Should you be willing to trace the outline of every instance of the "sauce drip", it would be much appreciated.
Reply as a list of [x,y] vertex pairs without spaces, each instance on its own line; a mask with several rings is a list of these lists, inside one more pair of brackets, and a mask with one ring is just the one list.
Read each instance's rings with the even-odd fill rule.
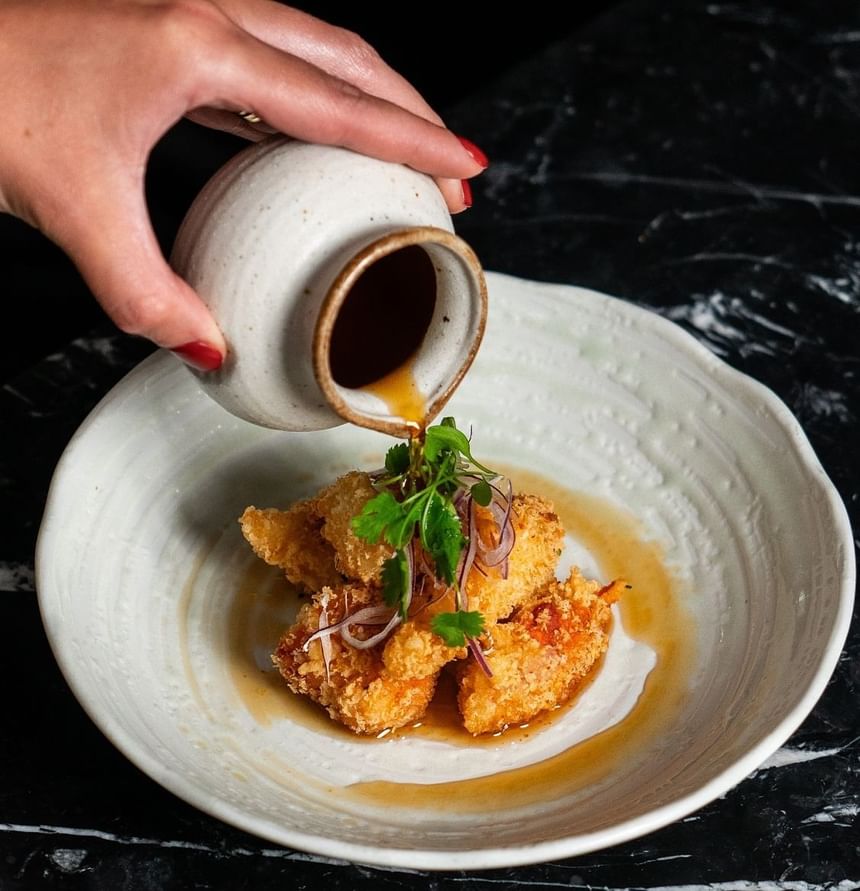
[[[382,782],[362,783],[337,793],[373,805],[400,807],[405,800],[413,807],[465,811],[484,811],[493,806],[515,807],[557,798],[601,781],[632,766],[668,730],[685,701],[696,652],[696,627],[681,601],[678,583],[667,568],[660,545],[648,540],[636,519],[602,498],[570,491],[537,474],[490,464],[513,480],[515,490],[541,494],[553,501],[567,533],[586,547],[597,562],[604,580],[623,576],[632,586],[619,603],[626,633],[652,647],[658,660],[635,707],[623,720],[603,732],[543,762],[482,778],[429,785]],[[295,607],[295,595],[277,570],[257,563],[249,571],[234,602],[230,617],[230,674],[236,689],[248,712],[261,724],[288,719],[320,732],[358,741],[362,739],[329,719],[321,708],[291,693],[275,671],[263,669]],[[426,716],[417,726],[400,729],[399,734],[418,734],[457,745],[498,745],[499,738],[472,739],[459,724],[453,684],[445,679]],[[563,712],[575,707],[575,699],[560,710],[536,718],[528,726],[507,731],[501,744],[535,733]],[[385,745],[371,737],[366,744]]]

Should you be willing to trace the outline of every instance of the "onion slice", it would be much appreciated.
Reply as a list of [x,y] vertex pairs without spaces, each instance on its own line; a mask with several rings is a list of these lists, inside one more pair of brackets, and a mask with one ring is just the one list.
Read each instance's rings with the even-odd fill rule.
[[507,493],[502,493],[498,487],[493,484],[494,495],[489,507],[497,524],[498,536],[495,547],[487,549],[479,548],[479,560],[486,567],[495,567],[506,561],[514,547],[516,539],[516,533],[511,519],[513,495],[511,480],[507,479]]
[[351,634],[349,630],[349,625],[355,622],[350,622],[340,629],[341,636],[347,644],[359,650],[368,649],[374,646],[386,638],[389,633],[402,622],[399,612],[395,611],[382,631],[364,640],[358,638]]
[[486,659],[480,644],[475,638],[469,638],[468,643],[468,648],[478,664],[487,677],[491,677],[494,676]]
[[383,606],[371,606],[365,607],[346,617],[339,622],[321,627],[305,641],[302,648],[306,653],[314,640],[327,638],[340,631],[346,626],[355,624],[374,625],[382,625],[388,623],[391,613],[390,608]]

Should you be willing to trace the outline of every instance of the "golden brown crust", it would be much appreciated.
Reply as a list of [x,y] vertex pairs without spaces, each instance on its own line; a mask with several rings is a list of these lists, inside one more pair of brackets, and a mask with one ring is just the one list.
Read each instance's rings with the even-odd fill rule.
[[516,494],[513,499],[511,518],[516,535],[515,546],[509,557],[507,578],[502,578],[497,570],[490,570],[484,576],[477,569],[471,572],[467,585],[467,609],[480,611],[489,625],[508,616],[515,607],[554,578],[555,568],[563,546],[563,528],[551,502],[539,496],[526,494]]
[[423,678],[432,675],[437,675],[443,666],[452,660],[465,658],[468,650],[464,647],[449,647],[431,628],[432,617],[439,613],[453,611],[455,607],[453,589],[444,590],[444,585],[441,591],[430,592],[431,599],[442,593],[441,597],[416,615],[413,619],[395,629],[386,644],[383,654],[384,664],[392,676],[402,679]]
[[[331,656],[327,671],[320,640],[312,641],[305,652],[304,644],[319,628],[322,608],[327,610],[323,625],[337,623],[347,614],[369,605],[381,605],[378,590],[359,584],[349,584],[334,588],[325,588],[300,609],[296,622],[283,636],[273,656],[273,661],[291,689],[310,698],[327,709],[331,717],[361,734],[377,734],[386,729],[400,727],[419,720],[426,710],[435,690],[437,674],[419,679],[405,680],[392,677],[383,664],[381,645],[366,649],[356,649],[345,643],[337,633],[330,636]],[[367,626],[362,635],[357,627],[352,629],[355,635],[367,637],[379,630],[378,626]]]
[[367,473],[355,471],[346,474],[324,490],[313,500],[314,510],[322,519],[321,533],[334,549],[336,566],[344,576],[367,583],[378,581],[383,562],[393,555],[393,548],[382,542],[372,545],[358,539],[352,531],[351,523],[353,518],[360,513],[366,503],[377,494]]
[[[393,551],[385,544],[369,545],[352,534],[351,521],[375,493],[367,473],[347,473],[313,499],[297,503],[289,511],[246,509],[240,521],[245,536],[261,559],[284,569],[288,578],[314,593],[279,643],[272,658],[290,688],[322,705],[333,718],[360,734],[375,734],[420,720],[432,698],[440,670],[452,660],[466,660],[467,647],[449,647],[430,628],[434,614],[455,610],[454,591],[424,576],[423,586],[413,601],[411,619],[394,630],[385,641],[367,649],[352,648],[336,631],[327,638],[330,655],[327,666],[320,639],[304,644],[322,626],[334,624],[366,606],[382,606],[379,582],[381,566]],[[466,728],[474,734],[493,732],[509,724],[522,723],[566,700],[606,649],[610,603],[618,598],[623,582],[603,587],[586,580],[575,570],[564,584],[555,580],[554,571],[563,545],[563,529],[551,503],[539,496],[520,494],[513,498],[512,520],[517,539],[503,579],[500,569],[472,570],[467,585],[467,609],[482,612],[493,646],[487,657],[494,675],[488,679],[474,660],[463,661],[458,671],[460,686],[459,702]],[[486,511],[478,511],[478,534],[485,547],[491,546],[496,527]],[[352,633],[367,639],[383,626],[351,626]]]
[[282,568],[290,581],[311,592],[320,590],[323,586],[340,584],[342,578],[335,565],[335,552],[331,545],[320,536],[322,521],[315,512],[311,501],[300,501],[285,512],[274,508],[260,509],[250,506],[244,511],[239,521],[244,535],[256,554],[267,563]]
[[[466,586],[468,594],[468,609],[481,611],[489,628],[496,621],[509,615],[513,609],[552,579],[562,544],[563,529],[551,503],[545,499],[530,495],[516,495],[513,500],[512,521],[516,534],[515,547],[508,558],[508,577],[503,579],[497,569],[488,570],[485,576],[477,569],[472,570]],[[448,662],[466,657],[466,648],[450,648],[429,627],[433,613],[454,610],[453,595],[423,615],[420,621],[410,622],[397,629],[385,651],[385,664],[394,675],[403,678],[419,678],[438,671]]]
[[532,720],[536,715],[566,702],[606,651],[611,615],[607,600],[600,591],[617,592],[614,584],[602,590],[597,582],[586,581],[575,568],[566,582],[553,581],[516,610],[508,621],[495,625],[490,631],[491,647],[485,655],[493,676],[489,678],[476,663],[470,661],[460,665],[458,702],[466,729],[473,734],[491,733]]

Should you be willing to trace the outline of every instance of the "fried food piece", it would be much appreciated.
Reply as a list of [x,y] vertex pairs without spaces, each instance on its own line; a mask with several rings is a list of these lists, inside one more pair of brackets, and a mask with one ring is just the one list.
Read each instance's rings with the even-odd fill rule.
[[512,519],[516,536],[515,546],[509,557],[507,578],[502,578],[498,570],[490,570],[486,576],[477,571],[471,572],[467,586],[467,609],[481,611],[488,625],[508,616],[515,607],[555,578],[555,568],[562,550],[564,530],[551,502],[537,495],[516,494],[512,503]]
[[485,656],[493,675],[489,678],[475,662],[460,665],[458,703],[466,729],[474,735],[500,731],[509,725],[527,722],[540,713],[565,702],[606,651],[611,617],[609,604],[619,597],[623,582],[615,582],[603,588],[597,582],[585,580],[576,568],[566,582],[554,581],[515,610],[510,620],[493,626],[490,633],[492,643]]
[[455,607],[453,589],[437,583],[438,589],[430,593],[431,601],[441,593],[442,596],[407,622],[397,627],[388,639],[383,654],[383,661],[387,670],[392,676],[402,679],[414,679],[437,675],[443,666],[452,660],[465,658],[468,652],[466,647],[450,647],[431,628],[432,619],[438,613],[454,611]]
[[379,580],[382,563],[394,552],[384,543],[373,545],[361,541],[352,533],[351,520],[376,493],[367,474],[355,471],[341,477],[313,498],[296,503],[288,510],[247,508],[240,519],[243,533],[257,555],[270,564],[282,568],[290,581],[301,586],[311,593],[328,586],[338,586],[346,578],[370,583]]
[[321,534],[334,547],[336,567],[344,576],[367,583],[379,580],[382,565],[393,553],[393,549],[383,542],[373,545],[358,539],[352,531],[351,520],[360,513],[366,503],[377,494],[367,473],[353,471],[341,477],[319,494],[313,501],[313,508],[323,520]]
[[335,551],[331,544],[322,538],[320,531],[323,521],[317,514],[312,501],[300,501],[285,512],[274,508],[261,509],[251,506],[246,508],[239,520],[243,534],[256,554],[267,563],[283,569],[289,581],[311,592],[318,591],[324,587],[341,584],[343,580],[335,565]]
[[[516,536],[515,545],[509,557],[507,578],[502,578],[498,569],[489,569],[486,575],[474,568],[467,583],[467,609],[481,611],[488,627],[510,614],[513,609],[554,579],[554,572],[562,547],[563,527],[550,502],[538,496],[519,494],[513,498],[512,521]],[[453,597],[446,606],[421,615],[421,621],[408,622],[395,630],[384,652],[385,665],[393,675],[403,678],[418,678],[437,673],[447,662],[465,657],[466,648],[451,648],[429,628],[433,613],[453,610]]]
[[[322,642],[316,638],[305,651],[305,642],[323,625],[333,624],[362,607],[381,605],[378,589],[359,584],[348,584],[322,590],[300,609],[296,623],[283,635],[273,656],[273,661],[290,688],[296,693],[306,695],[326,709],[332,718],[361,734],[377,734],[388,728],[395,728],[417,721],[423,716],[435,690],[438,673],[418,679],[402,679],[393,677],[383,664],[382,647],[378,645],[367,649],[357,649],[348,645],[335,633],[329,637],[331,652],[328,668],[326,667]],[[381,629],[377,626],[367,626],[365,639]],[[354,625],[353,634],[361,636]]]

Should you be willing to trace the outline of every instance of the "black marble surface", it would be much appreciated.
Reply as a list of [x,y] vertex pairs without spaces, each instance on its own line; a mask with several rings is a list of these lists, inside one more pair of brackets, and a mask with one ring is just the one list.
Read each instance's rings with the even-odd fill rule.
[[[581,284],[631,300],[673,319],[726,361],[771,386],[796,413],[858,528],[860,394],[860,9],[855,2],[734,3],[639,0],[614,5],[447,110],[450,124],[484,146],[494,163],[475,188],[475,208],[456,222],[488,268],[537,279]],[[28,350],[8,346],[2,367],[0,461],[0,676],[4,700],[0,728],[0,889],[112,889],[329,888],[716,888],[722,891],[860,889],[860,639],[855,622],[845,651],[822,699],[786,746],[733,790],[680,822],[627,844],[571,860],[490,872],[429,874],[361,867],[280,849],[199,813],[138,772],[93,726],[65,685],[44,638],[34,594],[33,548],[50,474],[73,430],[110,386],[150,350],[145,343],[116,334],[86,302],[85,291],[61,256],[31,233],[4,221],[1,247],[6,311],[17,300],[29,311]],[[190,127],[180,127],[155,153],[150,180],[153,211],[162,236],[168,241],[194,192],[235,145]],[[78,299],[82,308],[65,327],[39,327],[40,315]]]

